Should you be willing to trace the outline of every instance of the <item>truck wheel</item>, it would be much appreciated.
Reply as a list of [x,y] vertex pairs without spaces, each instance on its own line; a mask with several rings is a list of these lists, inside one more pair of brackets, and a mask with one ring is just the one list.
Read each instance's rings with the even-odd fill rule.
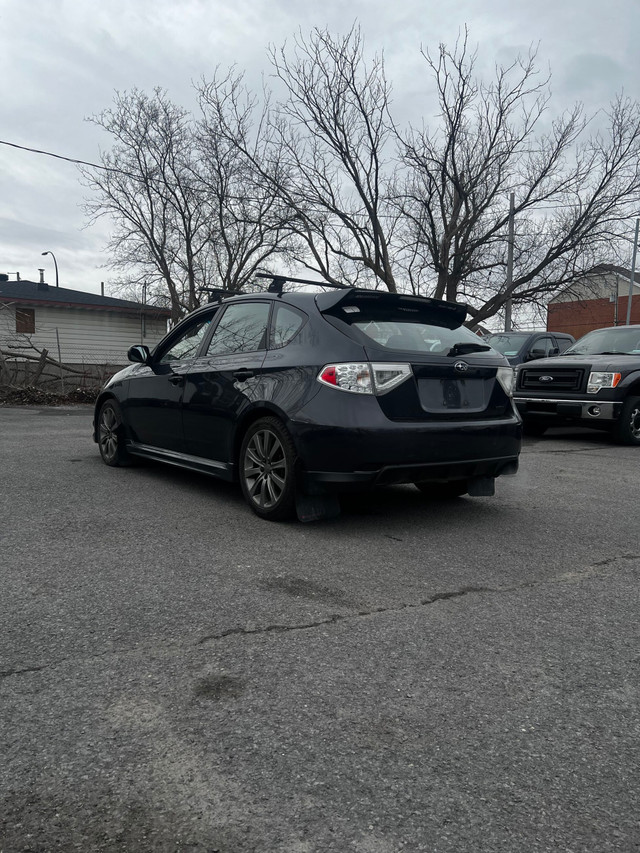
[[640,397],[634,396],[626,399],[624,403],[619,417],[614,427],[613,437],[618,443],[626,445],[640,445]]

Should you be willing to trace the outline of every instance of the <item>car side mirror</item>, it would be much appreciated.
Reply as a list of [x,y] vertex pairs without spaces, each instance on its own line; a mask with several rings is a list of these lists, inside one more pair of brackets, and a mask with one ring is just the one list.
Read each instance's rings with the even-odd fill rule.
[[134,345],[128,351],[127,356],[129,361],[135,363],[148,364],[150,360],[150,349],[145,345]]

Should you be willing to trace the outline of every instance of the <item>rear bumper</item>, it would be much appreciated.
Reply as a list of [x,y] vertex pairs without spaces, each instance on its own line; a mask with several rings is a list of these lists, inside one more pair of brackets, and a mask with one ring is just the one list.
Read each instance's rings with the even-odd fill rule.
[[385,485],[422,482],[442,483],[457,480],[466,480],[515,474],[518,469],[518,456],[491,459],[482,459],[445,463],[432,463],[420,465],[387,465],[375,471],[355,471],[349,472],[337,471],[306,471],[303,475],[303,484],[306,490],[313,491],[318,489],[370,487],[378,485]]
[[507,418],[457,421],[392,421],[384,416],[373,397],[369,400],[357,399],[358,405],[350,409],[347,404],[335,424],[317,422],[321,419],[295,419],[287,423],[299,456],[303,481],[308,486],[358,486],[425,481],[442,482],[515,473],[521,446],[521,422],[514,410]]
[[590,424],[601,422],[614,422],[619,416],[623,402],[600,400],[592,398],[588,400],[582,399],[555,399],[518,396],[513,399],[522,418],[553,421],[554,420],[563,421],[567,420],[580,421]]

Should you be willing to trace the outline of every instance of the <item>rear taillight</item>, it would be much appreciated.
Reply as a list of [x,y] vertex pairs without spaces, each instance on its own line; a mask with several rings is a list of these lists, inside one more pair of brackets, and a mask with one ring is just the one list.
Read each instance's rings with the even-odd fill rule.
[[318,376],[318,381],[341,390],[350,392],[381,395],[388,392],[411,376],[412,372],[410,364],[388,363],[339,363],[324,366]]

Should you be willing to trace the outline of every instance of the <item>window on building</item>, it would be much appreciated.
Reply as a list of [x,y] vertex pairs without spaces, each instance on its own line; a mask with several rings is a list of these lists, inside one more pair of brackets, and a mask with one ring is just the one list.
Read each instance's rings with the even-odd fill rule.
[[35,334],[35,310],[28,308],[16,308],[16,333],[27,334]]

